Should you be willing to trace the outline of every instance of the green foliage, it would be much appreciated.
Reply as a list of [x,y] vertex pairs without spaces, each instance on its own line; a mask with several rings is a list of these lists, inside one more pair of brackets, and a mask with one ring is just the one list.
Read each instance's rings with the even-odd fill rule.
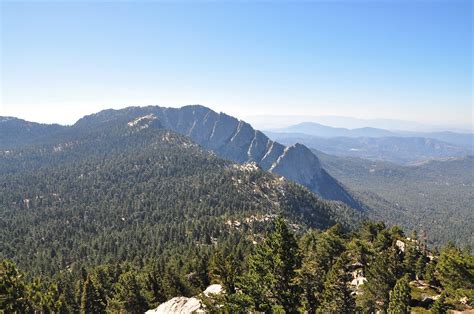
[[323,268],[320,264],[316,254],[312,251],[306,251],[307,253],[304,257],[301,268],[299,271],[298,282],[300,286],[303,291],[302,300],[302,305],[303,309],[309,313],[315,313],[319,307],[321,302],[322,294],[324,290],[324,278],[326,273]]
[[93,281],[92,275],[89,275],[84,283],[82,292],[81,305],[81,313],[104,313],[106,308],[106,301],[103,297],[100,291],[96,286]]
[[350,276],[347,271],[346,266],[348,262],[346,257],[343,255],[338,258],[327,275],[324,285],[324,291],[322,295],[322,300],[321,305],[318,310],[318,312],[325,313],[353,313],[355,309],[355,301],[347,284],[350,279]]
[[[436,268],[437,278],[443,286],[451,293],[459,293],[462,295],[473,294],[474,288],[474,256],[467,251],[463,251],[457,248],[452,244],[448,244],[445,248],[442,249]],[[462,290],[468,290],[463,292]]]
[[[220,282],[227,293],[208,302],[218,311],[231,312],[265,311],[270,312],[341,312],[354,310],[354,297],[363,311],[388,310],[390,293],[398,279],[407,273],[436,281],[435,275],[447,288],[450,281],[464,276],[464,280],[449,287],[457,293],[466,293],[472,274],[472,256],[458,249],[443,251],[438,264],[422,259],[415,245],[403,255],[393,244],[397,239],[404,240],[403,232],[397,226],[387,230],[385,224],[367,222],[357,231],[358,214],[340,203],[320,200],[308,190],[255,168],[236,165],[207,153],[186,138],[165,130],[150,129],[130,130],[124,121],[123,127],[112,126],[98,130],[92,129],[62,142],[15,150],[0,156],[0,253],[2,260],[0,291],[0,309],[21,312],[142,312],[176,296],[196,296],[212,282]],[[355,264],[368,280],[360,289],[347,285]],[[29,273],[23,276],[7,258],[11,258]]]
[[409,278],[407,274],[397,281],[393,289],[390,293],[390,299],[388,309],[388,314],[406,314],[410,313],[410,293]]
[[[16,151],[0,157],[0,211],[2,215],[0,222],[0,257],[12,259],[22,268],[29,269],[31,275],[43,274],[52,275],[65,270],[76,272],[82,264],[86,266],[127,261],[134,261],[170,255],[197,245],[209,250],[215,242],[224,242],[233,237],[241,238],[268,230],[271,221],[280,212],[303,227],[325,228],[339,221],[345,222],[345,228],[353,223],[350,209],[340,203],[321,200],[301,186],[282,180],[257,168],[249,169],[217,158],[183,137],[168,131],[144,129],[135,133],[126,128],[103,130],[69,142]],[[201,270],[198,275],[199,285],[205,285],[203,274],[207,270]],[[242,227],[226,224],[227,220],[240,222]]]
[[221,283],[225,291],[230,294],[234,294],[236,291],[236,282],[237,276],[240,271],[238,262],[234,254],[230,253],[224,255],[221,250],[217,250],[214,254],[209,266],[210,270],[210,277],[216,280]]
[[443,292],[434,303],[430,310],[432,314],[446,314],[448,310],[449,307],[448,306],[446,303],[446,294]]
[[115,293],[114,300],[121,305],[122,308],[128,313],[143,313],[148,309],[148,305],[146,300],[141,292],[141,288],[137,279],[136,274],[131,271],[123,273],[119,276],[118,282],[115,286]]
[[301,264],[301,257],[295,237],[284,220],[280,216],[275,223],[275,231],[269,234],[263,242],[256,246],[254,251],[249,258],[248,265],[248,271],[241,280],[240,289],[254,300],[255,309],[261,311],[269,311],[273,309],[280,308],[289,311],[298,307],[300,303],[299,287],[296,283],[297,271]]
[[375,311],[375,309],[386,311],[389,303],[389,295],[398,278],[402,268],[397,251],[393,247],[377,253],[375,257],[367,269],[367,283],[363,285],[364,293],[362,300],[362,307],[371,311]]
[[474,156],[467,156],[463,158],[436,161],[432,161],[414,166],[400,166],[388,162],[367,160],[358,158],[327,155],[318,151],[314,151],[321,161],[324,168],[334,177],[345,185],[362,202],[370,208],[366,212],[371,220],[381,220],[402,226],[406,230],[423,229],[428,231],[428,244],[440,247],[452,240],[459,246],[467,246],[474,250],[473,224],[465,224],[473,220],[472,211],[472,205],[474,201],[474,171]]
[[16,268],[15,264],[7,260],[3,260],[0,265],[0,308],[8,312],[28,312],[32,310],[32,305],[30,300],[28,297],[27,289],[24,280],[24,275]]
[[418,249],[417,248],[416,244],[410,241],[411,242],[409,242],[405,244],[404,261],[403,261],[405,269],[409,272],[411,280],[412,279],[414,279],[416,275],[420,276],[420,272],[416,270],[416,264],[419,259],[420,253]]
[[427,257],[422,254],[418,257],[418,258],[415,265],[415,270],[416,276],[420,279],[424,279],[425,269],[426,271],[426,266],[428,261]]
[[[197,296],[211,280],[224,284],[226,293],[201,298],[211,312],[244,313],[255,311],[278,313],[288,312],[325,313],[350,313],[357,312],[372,313],[378,310],[391,313],[407,313],[410,301],[417,302],[422,300],[421,293],[430,293],[431,297],[445,288],[433,279],[433,286],[425,290],[427,282],[422,283],[423,289],[409,287],[410,276],[417,270],[407,266],[406,258],[396,246],[381,245],[380,238],[393,243],[399,237],[399,233],[384,229],[380,224],[368,223],[356,233],[344,233],[338,225],[324,231],[310,230],[302,234],[294,233],[288,221],[280,217],[275,221],[274,228],[265,234],[255,234],[256,245],[230,238],[224,243],[218,244],[210,252],[208,247],[189,247],[172,256],[118,263],[109,263],[87,268],[81,266],[78,272],[64,272],[51,277],[29,279],[21,274],[13,263],[7,260],[1,262],[1,310],[23,312],[97,313],[110,312],[140,313],[176,296]],[[469,270],[472,255],[453,246],[443,249],[440,257],[435,256],[433,260],[417,259],[426,262],[424,278],[436,275],[446,285],[449,278],[453,279]],[[431,310],[441,313],[446,309],[446,296],[450,298],[449,303],[456,302],[460,296],[470,296],[472,283],[465,280],[444,291],[441,298],[436,301]],[[358,288],[350,284],[354,270],[365,275],[368,281]],[[426,304],[419,303],[415,310],[426,310]]]

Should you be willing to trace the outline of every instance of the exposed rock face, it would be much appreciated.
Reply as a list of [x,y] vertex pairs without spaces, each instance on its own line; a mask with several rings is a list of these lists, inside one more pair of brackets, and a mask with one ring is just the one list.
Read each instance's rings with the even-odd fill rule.
[[202,304],[200,300],[194,297],[190,298],[184,297],[175,297],[166,302],[161,304],[156,309],[147,311],[146,314],[157,314],[180,313],[186,313],[205,312],[200,308],[202,308]]
[[269,170],[279,174],[293,181],[301,183],[302,185],[314,187],[314,190],[319,193],[315,179],[320,178],[322,169],[318,158],[306,147],[300,144],[296,144],[292,146],[286,147],[283,152],[272,165]]
[[[147,311],[146,314],[157,314],[186,313],[204,313],[206,312],[205,308],[202,303],[198,296],[189,298],[185,297],[176,297],[169,300],[161,304],[155,309]],[[213,284],[206,288],[206,289],[202,294],[207,297],[211,295],[221,294],[223,291],[222,286],[218,284]]]
[[88,116],[78,121],[76,127],[83,127],[89,124],[95,119],[107,124],[114,120],[129,123],[151,115],[157,119],[153,123],[187,136],[200,145],[213,152],[220,157],[240,163],[255,162],[263,169],[281,175],[290,180],[302,184],[323,198],[342,201],[355,208],[360,208],[359,204],[347,193],[343,187],[322,168],[318,159],[310,150],[303,145],[299,144],[287,147],[271,140],[261,132],[253,129],[249,124],[223,113],[217,113],[208,108],[196,105],[179,108],[145,107],[132,107],[117,111],[107,110],[94,115]]

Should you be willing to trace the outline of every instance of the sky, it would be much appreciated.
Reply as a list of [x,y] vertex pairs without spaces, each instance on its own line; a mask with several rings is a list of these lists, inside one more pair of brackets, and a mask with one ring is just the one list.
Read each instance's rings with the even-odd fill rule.
[[3,1],[0,5],[1,14],[0,69],[0,115],[14,116],[37,122],[71,124],[84,115],[108,108],[120,108],[133,105],[155,105],[177,107],[190,104],[199,104],[239,117],[256,115],[299,116],[337,115],[369,119],[377,118],[409,120],[422,123],[471,128],[474,119],[472,66],[473,56],[472,1],[385,0],[375,1],[120,1]]

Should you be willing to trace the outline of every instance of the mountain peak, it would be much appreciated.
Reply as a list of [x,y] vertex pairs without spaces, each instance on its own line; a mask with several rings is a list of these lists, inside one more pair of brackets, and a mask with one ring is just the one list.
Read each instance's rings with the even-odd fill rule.
[[319,194],[321,194],[319,190],[314,190],[315,183],[321,176],[321,165],[318,158],[304,145],[298,143],[296,144],[285,148],[284,152],[275,162],[269,170],[271,172],[279,174],[295,182],[297,182],[310,188]]
[[[108,109],[95,114],[86,116],[76,122],[69,130],[73,133],[104,132],[108,130],[120,128],[134,128],[140,130],[147,128],[167,129],[188,137],[204,148],[215,153],[219,157],[243,164],[253,162],[264,170],[278,174],[303,185],[324,198],[343,201],[353,207],[359,207],[357,202],[351,197],[339,183],[322,169],[319,160],[306,146],[299,144],[287,147],[270,139],[260,131],[253,129],[250,124],[224,113],[218,113],[202,105],[189,105],[179,108],[168,108],[156,106],[140,107],[130,107],[118,110]],[[331,187],[325,190],[325,186]]]

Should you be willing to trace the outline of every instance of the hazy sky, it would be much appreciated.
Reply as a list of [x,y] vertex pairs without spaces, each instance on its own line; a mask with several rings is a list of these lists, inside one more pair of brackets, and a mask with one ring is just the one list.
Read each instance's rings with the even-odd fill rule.
[[176,3],[148,1],[65,1],[39,2],[1,1],[1,98],[0,115],[10,115],[41,122],[73,123],[83,115],[104,109],[138,105],[178,106],[197,103],[238,116],[257,114],[288,115],[340,115],[367,118],[389,118],[468,127],[473,121],[473,87],[472,70],[473,56],[472,1],[362,1],[347,1],[318,1],[290,2],[274,1],[208,2],[180,1]]

